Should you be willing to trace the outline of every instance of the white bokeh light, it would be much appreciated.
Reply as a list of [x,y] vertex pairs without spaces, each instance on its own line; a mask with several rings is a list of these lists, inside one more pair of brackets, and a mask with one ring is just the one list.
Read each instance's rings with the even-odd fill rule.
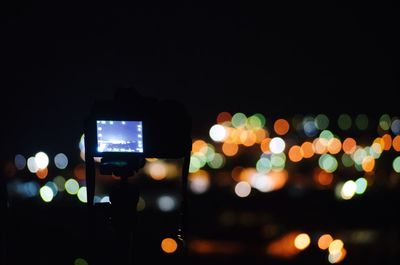
[[38,168],[39,169],[43,169],[47,167],[49,163],[49,159],[46,153],[42,152],[38,152],[35,156],[35,161]]
[[278,154],[283,152],[285,148],[285,143],[283,139],[279,137],[275,137],[273,138],[272,138],[269,144],[270,149],[272,153]]
[[227,134],[226,130],[223,125],[215,124],[217,125],[213,125],[210,129],[209,134],[212,140],[216,141],[217,142],[221,142],[225,139]]
[[249,183],[245,181],[240,181],[242,182],[237,183],[235,187],[235,191],[236,195],[243,198],[243,197],[247,197],[250,193],[251,191],[251,187]]

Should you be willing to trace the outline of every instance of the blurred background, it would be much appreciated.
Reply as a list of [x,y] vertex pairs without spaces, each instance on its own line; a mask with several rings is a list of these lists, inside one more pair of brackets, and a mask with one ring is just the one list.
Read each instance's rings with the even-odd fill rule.
[[[400,236],[398,216],[400,168],[400,116],[398,106],[399,53],[396,32],[399,24],[396,6],[342,6],[335,1],[330,3],[247,5],[234,3],[203,5],[193,3],[133,4],[129,6],[7,3],[1,8],[2,42],[1,115],[1,199],[2,264],[87,264],[87,228],[83,122],[95,100],[111,99],[116,88],[132,84],[144,96],[177,100],[185,104],[192,119],[192,151],[190,160],[187,222],[189,262],[193,264],[377,264],[398,264]],[[182,246],[177,237],[180,216],[182,160],[148,159],[145,166],[130,182],[139,189],[138,222],[136,226],[135,257],[138,264],[153,262],[181,262]],[[113,176],[103,176],[98,173],[95,202],[109,203],[109,189],[119,180]],[[112,243],[110,229],[104,224],[104,250]],[[110,253],[101,253],[112,263],[114,253],[110,245]],[[107,213],[97,217],[106,221]]]

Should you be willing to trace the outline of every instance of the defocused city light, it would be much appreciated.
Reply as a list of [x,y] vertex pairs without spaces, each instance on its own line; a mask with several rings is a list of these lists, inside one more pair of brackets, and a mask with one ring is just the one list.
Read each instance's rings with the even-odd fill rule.
[[38,168],[39,169],[43,169],[47,167],[49,163],[49,159],[46,153],[42,152],[37,152],[35,156],[35,161]]
[[295,247],[300,250],[304,250],[306,248],[310,245],[311,240],[308,234],[302,233],[297,236],[296,237],[294,243]]
[[216,124],[211,127],[209,133],[210,137],[213,141],[220,142],[221,142],[226,138],[227,134],[226,130],[225,130],[224,126],[220,125],[221,124]]
[[79,183],[74,179],[68,179],[65,183],[65,189],[69,194],[74,195],[78,193],[79,187]]
[[68,165],[68,159],[66,155],[62,153],[57,154],[54,158],[54,160],[55,166],[59,169],[65,169]]
[[53,192],[51,188],[47,186],[42,186],[44,187],[41,187],[39,192],[41,197],[44,202],[51,202],[54,196]]
[[168,195],[162,195],[164,196],[160,196],[157,200],[157,205],[160,210],[164,212],[168,212],[173,210],[177,208],[177,204],[176,200],[177,199],[172,196]]
[[242,182],[237,183],[235,187],[235,191],[236,195],[243,198],[249,196],[249,195],[251,191],[251,187],[249,183],[245,181],[240,181]]
[[323,234],[325,235],[320,236],[318,240],[318,246],[321,250],[325,250],[329,248],[329,246],[333,240],[332,236],[328,234]]
[[26,160],[24,156],[20,154],[17,154],[14,159],[14,161],[15,167],[19,170],[23,170],[25,168],[26,164]]
[[166,253],[171,254],[169,253],[174,253],[177,249],[178,245],[176,241],[172,238],[166,238],[162,240],[161,245],[161,249]]

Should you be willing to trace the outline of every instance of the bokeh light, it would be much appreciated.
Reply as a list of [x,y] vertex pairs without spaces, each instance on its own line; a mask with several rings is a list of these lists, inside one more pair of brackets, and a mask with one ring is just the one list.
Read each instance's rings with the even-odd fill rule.
[[74,262],[74,265],[88,265],[88,263],[85,259],[81,258],[76,258]]
[[224,142],[222,146],[222,150],[225,155],[229,157],[234,156],[237,154],[239,149],[237,144],[233,143],[228,143]]
[[357,145],[355,140],[354,139],[349,137],[344,140],[342,145],[343,151],[347,154],[352,154],[356,149],[356,145]]
[[232,117],[232,115],[228,112],[222,112],[218,114],[217,119],[217,123],[220,124],[224,123],[225,122],[230,122]]
[[368,127],[369,122],[368,117],[366,114],[361,114],[357,115],[357,116],[355,120],[356,127],[360,130],[366,130]]
[[341,195],[342,199],[347,200],[351,199],[354,195],[357,189],[357,184],[352,180],[347,180],[342,187],[341,191]]
[[379,125],[382,130],[387,131],[390,129],[391,125],[391,119],[389,115],[388,114],[384,114],[380,117],[379,121]]
[[210,129],[209,134],[212,140],[216,141],[217,142],[223,142],[227,135],[226,129],[223,126],[219,124],[214,124]]
[[315,120],[314,120],[316,128],[318,128],[320,130],[325,130],[329,125],[329,119],[326,115],[322,114],[318,114],[315,118]]
[[39,192],[41,197],[44,202],[51,202],[54,196],[53,190],[49,187],[48,186],[44,186],[40,188]]
[[321,250],[325,250],[329,248],[329,246],[333,240],[332,236],[329,234],[325,234],[321,236],[320,236],[318,240],[318,246]]
[[236,195],[243,198],[249,196],[249,195],[251,191],[251,187],[249,183],[245,181],[240,181],[242,182],[237,183],[235,187],[235,191]]
[[397,157],[393,160],[393,161],[392,165],[395,172],[400,173],[400,156],[399,156]]
[[79,184],[75,179],[69,178],[65,183],[65,190],[66,190],[68,194],[74,195],[78,193],[79,188]]
[[57,154],[54,158],[54,160],[55,166],[59,169],[65,169],[68,165],[68,160],[67,156],[63,153],[61,153]]
[[285,147],[285,143],[283,139],[279,137],[275,137],[273,138],[272,138],[269,144],[269,148],[271,151],[271,152],[276,154],[281,153],[284,151]]
[[172,211],[177,208],[177,203],[176,199],[172,196],[168,195],[161,195],[157,200],[157,205],[160,210],[164,212],[167,212]]
[[310,245],[311,240],[308,234],[304,233],[302,233],[297,236],[296,237],[294,243],[295,247],[300,250],[304,250],[306,248]]
[[81,201],[83,203],[87,203],[87,190],[85,186],[83,186],[79,188],[77,194],[79,201]]
[[396,119],[392,122],[391,127],[392,132],[396,135],[399,135],[400,133],[400,119]]
[[392,142],[393,149],[396,151],[400,152],[400,135],[396,135],[398,136],[395,136]]
[[162,240],[161,244],[161,248],[164,252],[169,254],[174,253],[177,249],[178,245],[176,241],[172,238],[166,238]]
[[49,163],[49,159],[46,153],[42,152],[37,152],[35,156],[35,161],[38,169],[43,169],[47,167]]
[[351,117],[347,114],[341,114],[338,119],[338,125],[340,129],[344,130],[348,130],[350,129],[352,125],[352,121]]
[[275,121],[274,126],[274,131],[279,135],[285,135],[289,130],[289,124],[287,120],[283,119],[279,119]]
[[23,170],[25,168],[26,164],[26,160],[24,156],[20,154],[17,154],[14,159],[14,161],[15,167],[19,170]]
[[210,178],[208,172],[204,170],[199,170],[199,171],[189,174],[189,187],[192,192],[196,194],[201,194],[205,192],[209,189],[210,183]]
[[244,127],[246,125],[247,121],[247,116],[245,114],[241,113],[235,113],[232,118],[232,123],[233,127],[237,128]]
[[31,173],[36,173],[39,168],[38,167],[36,162],[35,157],[29,157],[27,161],[27,165],[28,169]]

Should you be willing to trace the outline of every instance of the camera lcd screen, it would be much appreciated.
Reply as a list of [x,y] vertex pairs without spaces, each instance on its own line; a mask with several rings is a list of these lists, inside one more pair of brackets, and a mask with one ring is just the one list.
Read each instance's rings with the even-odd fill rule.
[[97,120],[97,151],[101,153],[105,152],[122,153],[143,153],[143,128],[142,121],[132,121],[110,120]]

